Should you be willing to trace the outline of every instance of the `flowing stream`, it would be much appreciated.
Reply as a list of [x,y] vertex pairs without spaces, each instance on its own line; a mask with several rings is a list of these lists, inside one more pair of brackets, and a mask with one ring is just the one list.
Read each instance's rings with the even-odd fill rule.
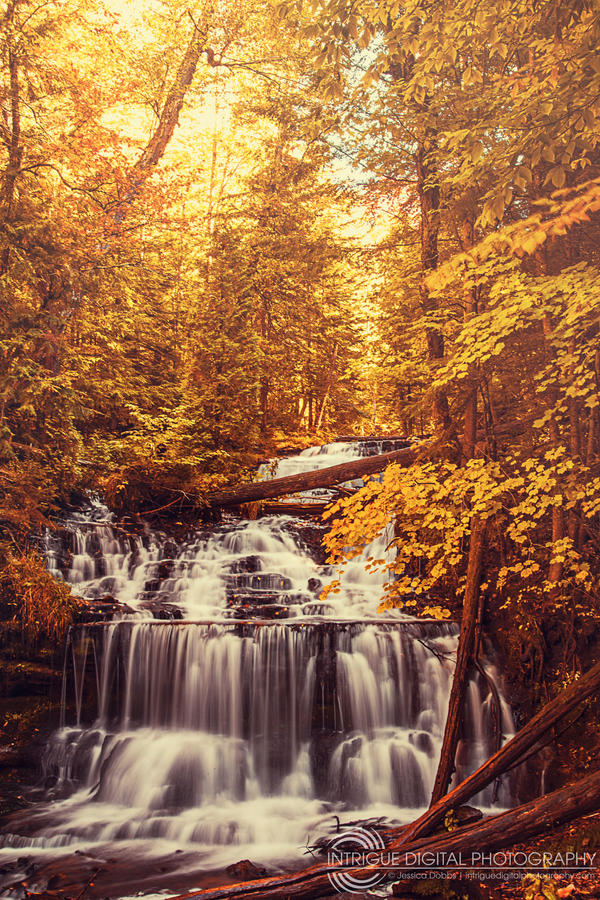
[[[125,611],[114,621],[73,628],[66,653],[64,696],[73,712],[49,740],[43,759],[46,800],[21,817],[21,827],[4,835],[0,859],[10,852],[55,854],[100,847],[153,853],[193,849],[201,866],[219,866],[247,857],[256,862],[280,864],[299,858],[307,843],[332,830],[338,816],[342,822],[383,816],[396,823],[411,820],[428,802],[437,765],[447,706],[457,632],[454,624],[413,620],[397,613],[381,621],[376,612],[382,577],[364,572],[364,559],[354,560],[344,574],[340,593],[324,604],[317,596],[333,573],[321,557],[319,527],[310,521],[275,515],[248,522],[232,516],[216,526],[178,539],[149,530],[134,537],[111,523],[107,512],[99,503],[73,516],[47,542],[48,567],[68,580],[80,595],[98,600],[109,596],[124,604]],[[494,751],[493,698],[486,681],[477,676],[470,686],[458,775],[463,776]],[[263,478],[305,471],[383,449],[363,444],[330,444],[264,468]],[[503,785],[496,799],[487,791],[476,800],[484,806],[511,802]],[[385,533],[364,555],[386,555],[390,535]],[[504,736],[513,731],[510,710],[502,699],[501,719]],[[493,666],[487,663],[489,677],[498,678]]]

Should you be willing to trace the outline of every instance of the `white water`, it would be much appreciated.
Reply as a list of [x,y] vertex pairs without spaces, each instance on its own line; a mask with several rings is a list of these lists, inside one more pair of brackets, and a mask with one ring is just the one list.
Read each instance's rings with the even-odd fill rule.
[[[155,531],[133,535],[111,525],[108,510],[96,504],[89,519],[80,516],[69,524],[69,549],[64,576],[78,594],[91,599],[111,596],[138,614],[152,615],[149,608],[165,602],[179,608],[186,619],[218,619],[232,617],[231,607],[240,608],[237,597],[243,593],[251,603],[284,608],[272,610],[273,616],[325,615],[340,618],[375,617],[385,576],[379,573],[366,573],[364,566],[367,557],[386,558],[389,536],[386,532],[359,557],[348,564],[341,575],[341,592],[328,595],[327,604],[319,601],[320,588],[337,575],[329,567],[316,565],[302,539],[301,523],[288,516],[274,515],[254,521],[231,520],[225,525],[193,535],[178,543]],[[360,444],[335,443],[308,449],[297,456],[279,460],[272,466],[263,466],[262,477],[278,477],[333,465],[360,456]],[[48,551],[49,569],[61,576],[61,548],[55,541]],[[331,492],[324,490],[319,495],[331,496]]]
[[[455,625],[415,622],[399,615],[397,624],[378,624],[374,621],[382,584],[355,561],[333,606],[318,605],[318,585],[332,574],[314,562],[302,541],[302,525],[289,518],[271,517],[251,522],[233,521],[179,543],[152,532],[132,539],[106,523],[74,522],[70,529],[73,552],[66,566],[67,577],[83,595],[97,597],[108,591],[138,613],[112,624],[78,629],[71,641],[65,690],[76,702],[76,721],[55,733],[45,753],[44,769],[54,800],[28,816],[26,831],[6,834],[4,853],[47,852],[108,845],[114,848],[144,847],[144,853],[193,848],[205,869],[248,857],[256,862],[287,862],[334,825],[334,813],[344,821],[382,815],[396,821],[409,821],[428,803],[439,756],[456,644]],[[479,680],[472,681],[459,774],[474,768],[492,751],[490,692]],[[329,449],[284,461],[288,467],[325,458],[329,463],[348,450],[332,444]],[[186,622],[152,620],[148,600],[180,609]],[[263,618],[264,609],[291,618],[259,626],[235,619]],[[503,702],[502,727],[505,734],[513,730],[510,712]],[[57,570],[60,554],[55,546],[50,564]],[[498,801],[509,803],[508,791],[502,787]],[[382,536],[376,555],[384,554],[386,539]],[[487,806],[492,800],[489,791],[478,800]]]
[[[163,602],[179,607],[186,619],[228,618],[237,595],[245,595],[251,601],[286,607],[287,616],[310,615],[332,615],[351,618],[375,616],[381,595],[382,574],[367,574],[363,566],[367,555],[384,557],[387,551],[385,537],[369,547],[363,556],[351,562],[343,575],[340,594],[330,594],[326,604],[319,601],[320,589],[335,575],[329,567],[317,565],[294,535],[295,520],[288,516],[272,516],[253,521],[234,521],[210,535],[187,539],[180,546],[156,534],[129,537],[108,524],[77,524],[71,531],[74,548],[70,557],[65,577],[77,593],[89,599],[112,597],[136,612],[151,615],[147,606]],[[51,565],[58,574],[56,560],[51,557]]]
[[303,473],[337,465],[362,456],[361,445],[357,443],[335,442],[321,446],[309,447],[297,455],[280,459],[264,465],[259,472],[263,479],[270,478],[276,478]]

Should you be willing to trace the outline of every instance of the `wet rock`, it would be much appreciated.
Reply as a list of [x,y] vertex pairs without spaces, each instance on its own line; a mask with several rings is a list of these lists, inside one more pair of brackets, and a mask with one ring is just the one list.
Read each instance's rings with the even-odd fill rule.
[[454,813],[459,825],[463,825],[472,823],[480,820],[484,817],[482,811],[472,806],[465,805],[456,809]]
[[319,565],[325,565],[327,554],[322,541],[326,529],[325,525],[312,520],[292,520],[283,525],[284,529],[292,534],[302,550],[315,562]]
[[231,565],[230,571],[233,573],[249,573],[260,572],[262,568],[262,565],[260,557],[256,555],[251,555],[249,556],[240,558]]
[[95,598],[95,603],[100,603],[104,604],[105,603],[117,604],[120,602],[112,595],[107,593],[99,596]]
[[57,668],[35,661],[25,661],[19,662],[7,661],[0,664],[0,671],[3,678],[3,696],[7,698],[28,697],[46,697],[51,683],[57,676]]
[[245,604],[240,607],[236,606],[233,612],[233,617],[237,619],[248,619],[252,618],[271,619],[284,619],[289,618],[290,613],[288,607],[278,604],[267,604],[256,607],[252,604]]
[[110,620],[114,616],[127,614],[131,614],[135,611],[130,607],[117,601],[113,596],[104,594],[100,597],[92,599],[86,599],[83,601],[84,605],[79,613],[77,621],[81,624],[84,624],[100,620],[105,621]]
[[227,577],[228,582],[232,587],[263,591],[268,590],[288,590],[292,588],[292,581],[286,577],[276,573],[268,573],[261,572],[257,573],[244,573],[232,574]]
[[[0,768],[9,768],[21,766],[21,752],[18,748],[12,747],[4,747],[0,748]],[[0,799],[0,815],[5,814],[4,805],[5,798]]]
[[264,868],[256,865],[249,860],[245,859],[228,866],[225,870],[228,874],[236,877],[243,881],[254,880],[268,876],[268,871]]
[[319,602],[315,603],[311,603],[305,604],[302,610],[303,614],[309,616],[327,616],[334,613],[334,607],[330,604]]
[[161,602],[160,600],[148,600],[139,604],[141,609],[145,609],[151,612],[154,619],[161,620],[179,620],[183,619],[183,614],[181,609],[177,606],[170,603]]
[[268,619],[289,618],[290,612],[286,606],[275,604],[261,607],[261,616]]
[[334,794],[334,789],[329,774],[331,757],[343,738],[340,734],[324,731],[318,734],[314,734],[309,749],[310,765],[311,773],[315,786],[316,795],[326,797]]
[[119,584],[119,579],[115,576],[107,576],[102,578],[102,579],[97,586],[89,591],[89,595],[94,599],[108,595],[114,595]]
[[433,742],[430,734],[424,731],[413,732],[409,738],[411,744],[421,751],[432,757],[434,751]]
[[261,606],[275,604],[281,599],[281,595],[273,592],[261,591],[251,592],[246,590],[242,591],[227,590],[227,602],[229,607],[236,607],[251,608],[254,606]]
[[146,581],[144,585],[144,592],[155,592],[159,590],[161,585],[160,579],[151,579]]
[[175,560],[172,558],[162,559],[158,566],[158,577],[161,581],[167,578],[171,575],[175,565]]

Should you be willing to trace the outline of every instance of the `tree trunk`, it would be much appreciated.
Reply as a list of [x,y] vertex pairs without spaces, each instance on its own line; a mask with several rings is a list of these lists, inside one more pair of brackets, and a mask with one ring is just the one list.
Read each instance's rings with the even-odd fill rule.
[[483,553],[485,541],[485,524],[476,517],[472,520],[465,593],[455,669],[452,685],[441,753],[430,804],[434,805],[446,794],[455,766],[455,759],[466,690],[468,685],[470,668],[474,660],[475,638],[478,613]]
[[117,200],[113,209],[114,221],[118,223],[124,218],[124,206],[132,201],[147,178],[160,161],[163,156],[176,127],[186,94],[195,73],[201,53],[205,50],[208,31],[209,10],[201,27],[194,22],[191,38],[164,103],[157,126],[133,168],[130,175],[130,186],[125,195]]
[[217,83],[215,80],[213,100],[214,103],[213,110],[214,119],[213,124],[211,160],[209,179],[206,219],[206,231],[207,249],[205,271],[205,281],[207,298],[210,294],[212,268],[214,264],[213,247],[215,225],[214,206],[213,200],[216,181],[217,158],[218,152],[218,138],[217,125],[219,108],[218,106]]
[[330,393],[336,374],[336,365],[338,349],[338,343],[335,341],[333,349],[332,358],[329,364],[329,374],[326,380],[326,386],[321,401],[318,406],[316,421],[316,432],[321,428],[326,408]]
[[[562,505],[552,505],[552,541],[553,545],[563,540],[566,534],[565,521]],[[556,584],[562,578],[563,568],[563,561],[550,562],[548,573],[548,579],[552,584]],[[558,425],[555,418],[552,416],[549,423],[549,434],[552,445],[556,448],[560,443],[560,437]],[[557,588],[551,589],[551,597],[557,597]]]
[[[416,157],[417,188],[420,206],[421,276],[421,304],[426,314],[434,308],[425,279],[438,266],[438,240],[440,224],[440,192],[439,181],[433,152],[436,146],[436,138],[431,128],[426,128],[425,137],[418,147]],[[432,416],[435,430],[439,437],[449,430],[451,425],[447,396],[444,391],[436,390],[432,402]],[[438,329],[428,326],[426,332],[429,362],[435,364],[444,357],[444,340],[442,332]],[[427,101],[422,108],[427,110]]]
[[[472,458],[475,451],[477,427],[477,393],[478,389],[477,372],[477,364],[469,366],[469,378],[467,382],[467,394],[464,418],[464,428],[462,446],[463,459],[467,460]],[[473,247],[475,240],[473,217],[467,213],[461,224],[460,235],[461,248],[465,253]],[[474,286],[466,284],[464,288],[464,299],[465,303],[464,318],[465,322],[469,321],[473,316],[477,315],[478,309],[477,291]]]
[[585,461],[587,466],[591,464],[597,451],[598,437],[598,414],[597,409],[592,409],[589,414]]
[[[437,268],[439,259],[440,202],[441,198],[436,156],[438,144],[436,129],[437,124],[430,111],[430,100],[427,94],[421,102],[415,100],[415,111],[420,121],[420,133],[414,159],[420,210],[421,276],[420,285],[421,308],[426,314],[435,309],[436,304],[432,299],[426,283],[427,276]],[[432,418],[435,431],[438,437],[450,431],[452,426],[447,397],[444,391],[436,390],[432,399]],[[409,82],[414,70],[414,58],[410,55],[388,60],[389,70],[395,82]],[[444,337],[439,329],[428,324],[426,331],[429,362],[435,364],[444,357]]]
[[269,395],[269,391],[270,385],[268,377],[262,376],[260,379],[260,394],[259,401],[260,411],[261,433],[263,434],[267,431],[268,425]]
[[[552,505],[551,517],[552,541],[553,545],[562,540],[566,535],[565,519],[562,506]],[[536,274],[544,276],[549,274],[548,246],[546,241],[536,251],[535,258]],[[553,323],[550,315],[546,314],[543,319],[542,327],[550,358],[555,358],[556,354],[553,344]],[[563,572],[563,563],[559,561],[549,563],[548,574],[548,581],[555,586],[561,579]],[[553,413],[549,421],[548,427],[550,441],[555,448],[561,444],[561,438],[558,423]],[[533,187],[536,199],[544,196],[542,184],[543,174],[539,167],[533,171]],[[555,406],[558,396],[558,391],[556,387],[550,387],[548,397],[550,406]],[[550,595],[553,600],[558,596],[558,587],[551,588]]]
[[194,22],[192,36],[170,89],[165,100],[158,124],[147,145],[135,165],[135,169],[140,176],[157,165],[163,155],[176,127],[187,90],[191,83],[196,70],[201,53],[205,50],[208,26],[206,21],[200,28]]
[[[10,129],[7,136],[8,152],[8,161],[4,172],[3,187],[3,218],[6,223],[13,221],[15,214],[15,192],[17,179],[20,172],[23,150],[21,143],[21,108],[19,74],[19,64],[13,31],[16,0],[12,0],[7,7],[5,18],[8,25],[7,53],[10,88],[9,89]],[[10,261],[10,243],[6,244],[0,263],[0,275],[4,275],[8,272]]]

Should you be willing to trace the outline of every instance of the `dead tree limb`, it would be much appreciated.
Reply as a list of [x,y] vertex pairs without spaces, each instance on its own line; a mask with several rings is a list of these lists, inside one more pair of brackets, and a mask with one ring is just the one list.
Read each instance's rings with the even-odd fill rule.
[[165,100],[159,119],[158,124],[146,146],[136,163],[134,169],[134,178],[141,179],[145,173],[157,165],[163,155],[176,127],[186,94],[196,71],[200,56],[206,48],[206,44],[208,28],[205,15],[205,25],[198,25],[193,20],[193,29],[190,41]]
[[[350,480],[382,471],[391,463],[406,467],[428,454],[436,445],[431,441],[424,441],[418,444],[382,454],[354,459],[338,465],[266,481],[244,483],[206,494],[204,499],[208,507],[218,508],[238,506],[244,503],[273,498],[320,488],[329,488]],[[497,427],[496,434],[507,434],[516,433],[528,426],[529,419],[509,422]]]
[[125,205],[132,202],[151,173],[161,160],[177,126],[185,98],[196,71],[201,54],[206,51],[209,24],[212,8],[210,1],[201,25],[190,16],[193,28],[189,42],[167,94],[159,116],[157,125],[131,171],[128,190],[115,203],[112,211],[115,221],[120,222],[124,217]]

